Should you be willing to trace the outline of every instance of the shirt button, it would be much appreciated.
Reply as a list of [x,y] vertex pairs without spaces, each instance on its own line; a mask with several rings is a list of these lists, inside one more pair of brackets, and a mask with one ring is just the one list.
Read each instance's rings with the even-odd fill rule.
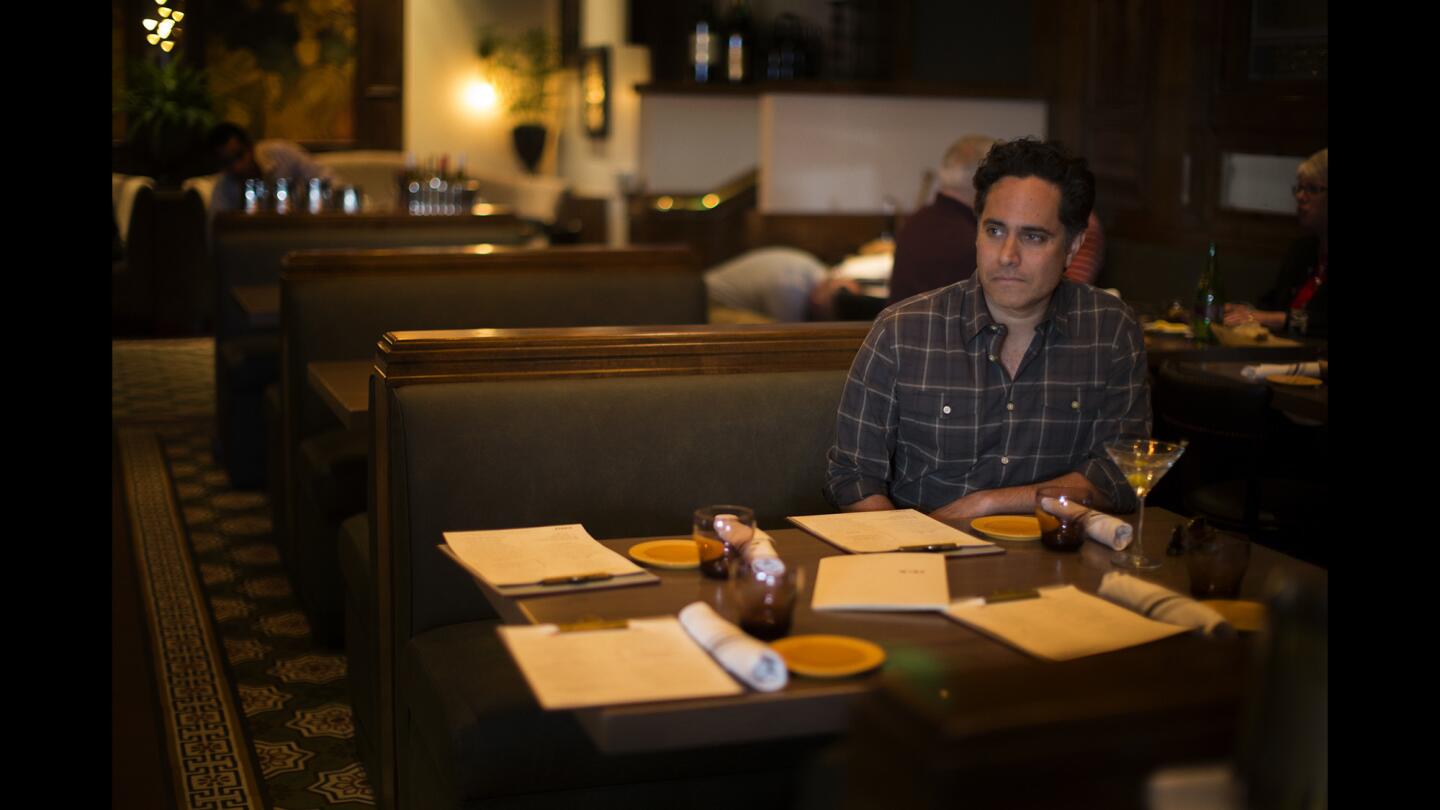
[[1016,408],[1013,402],[1011,402],[1006,405],[1008,411],[1012,411]]
[[989,361],[994,361],[996,360],[996,356],[992,354],[988,355],[988,357]]
[[1009,460],[1007,456],[1003,456],[1000,460],[1003,466],[1004,465],[1008,465]]
[[945,405],[942,409],[943,414],[951,414],[951,406]]
[[1071,405],[1072,409],[1079,409],[1080,405],[1081,404],[1077,401],[1072,401]]

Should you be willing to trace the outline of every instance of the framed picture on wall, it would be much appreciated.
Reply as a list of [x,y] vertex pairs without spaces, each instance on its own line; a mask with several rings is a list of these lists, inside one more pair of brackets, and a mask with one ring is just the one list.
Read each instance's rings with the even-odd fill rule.
[[608,137],[610,124],[610,49],[606,47],[593,47],[580,50],[580,72],[582,95],[582,113],[586,134],[593,139],[603,139]]

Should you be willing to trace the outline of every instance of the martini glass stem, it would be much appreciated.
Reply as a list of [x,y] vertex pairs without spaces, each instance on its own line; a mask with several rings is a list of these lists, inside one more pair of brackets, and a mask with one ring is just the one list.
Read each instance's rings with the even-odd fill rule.
[[1134,566],[1138,568],[1144,559],[1143,544],[1143,527],[1145,512],[1145,495],[1139,495],[1139,509],[1134,538],[1131,545],[1131,559]]

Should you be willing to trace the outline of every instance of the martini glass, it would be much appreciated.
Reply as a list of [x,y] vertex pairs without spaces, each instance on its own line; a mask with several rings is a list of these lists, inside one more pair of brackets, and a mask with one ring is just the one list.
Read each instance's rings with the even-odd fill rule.
[[1160,567],[1162,560],[1145,556],[1142,545],[1145,498],[1185,451],[1182,445],[1136,437],[1123,437],[1105,444],[1105,449],[1141,501],[1134,538],[1127,551],[1118,552],[1110,559],[1115,566],[1132,569],[1151,569]]

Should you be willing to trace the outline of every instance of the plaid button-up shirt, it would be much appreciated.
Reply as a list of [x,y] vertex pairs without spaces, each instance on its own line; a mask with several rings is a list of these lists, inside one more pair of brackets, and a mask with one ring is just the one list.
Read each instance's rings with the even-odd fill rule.
[[1073,471],[1080,472],[1122,512],[1135,509],[1138,499],[1103,448],[1104,442],[1123,434],[1150,435],[1150,411],[1147,366],[1141,327],[1123,302],[1101,290],[1065,280],[1058,287],[1013,380],[1000,362],[1007,327],[992,319],[977,275],[902,302],[881,313],[853,362],[838,411],[836,441],[828,455],[827,490],[835,505],[846,505],[874,494],[885,494],[898,506],[930,512],[972,492],[1047,481]]

